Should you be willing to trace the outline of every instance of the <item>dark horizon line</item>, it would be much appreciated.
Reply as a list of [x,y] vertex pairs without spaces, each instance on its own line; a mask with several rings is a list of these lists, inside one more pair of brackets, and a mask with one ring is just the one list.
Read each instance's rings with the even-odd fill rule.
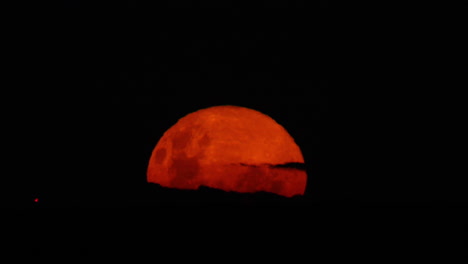
[[305,163],[293,162],[288,162],[290,163],[276,164],[265,163],[261,164],[257,165],[258,164],[254,164],[238,163],[242,166],[257,167],[263,166],[266,166],[274,168],[286,168],[302,170],[306,171],[306,167]]

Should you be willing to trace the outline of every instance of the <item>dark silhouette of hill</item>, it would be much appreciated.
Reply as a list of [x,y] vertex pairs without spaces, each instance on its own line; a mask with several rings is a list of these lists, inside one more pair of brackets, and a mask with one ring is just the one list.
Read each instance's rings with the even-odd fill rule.
[[[201,186],[196,190],[178,190],[151,183],[123,186],[108,183],[92,189],[63,189],[59,192],[42,193],[39,203],[32,202],[33,194],[16,205],[30,210],[3,211],[4,225],[9,228],[15,227],[14,242],[7,244],[21,255],[52,256],[59,252],[69,258],[86,258],[100,256],[119,258],[124,255],[133,256],[148,256],[154,258],[175,257],[167,252],[174,251],[189,257],[215,251],[221,255],[234,256],[239,260],[254,257],[264,261],[280,260],[297,262],[316,258],[321,254],[348,258],[350,253],[365,254],[382,251],[391,248],[393,253],[396,244],[399,248],[408,248],[410,253],[420,249],[426,252],[429,246],[443,241],[455,249],[461,248],[464,219],[460,209],[453,210],[429,203],[386,203],[367,203],[348,201],[316,201],[307,196],[284,197],[267,192],[249,193],[226,192],[222,190]],[[57,207],[66,209],[49,210]],[[25,235],[19,236],[18,231]]]
[[293,162],[289,162],[291,163],[277,164],[258,164],[260,165],[250,164],[240,163],[239,165],[243,166],[256,167],[263,165],[268,166],[274,168],[286,168],[302,170],[306,170],[306,165],[303,163]]
[[265,206],[286,206],[298,203],[305,198],[297,196],[291,198],[287,198],[273,193],[266,192],[244,193],[229,191],[225,191],[205,186],[201,186],[196,190],[187,190],[170,188],[164,187],[158,184],[150,183],[146,183],[141,192],[136,193],[134,197],[128,197],[127,206],[193,206],[197,207],[202,206],[215,206],[242,207]]
[[428,201],[397,201],[393,202],[373,201],[366,201],[351,199],[324,200],[310,195],[297,195],[290,198],[267,192],[241,193],[201,186],[196,190],[189,190],[169,188],[153,183],[131,184],[126,185],[111,183],[96,183],[95,185],[86,187],[82,185],[74,186],[70,184],[64,187],[33,190],[33,188],[18,188],[2,194],[6,197],[2,200],[1,207],[26,208],[143,208],[161,207],[168,208],[174,207],[197,208],[205,207],[246,208],[302,208],[305,212],[317,209],[344,208],[443,208],[452,207],[457,208],[466,207],[466,203],[462,202]]

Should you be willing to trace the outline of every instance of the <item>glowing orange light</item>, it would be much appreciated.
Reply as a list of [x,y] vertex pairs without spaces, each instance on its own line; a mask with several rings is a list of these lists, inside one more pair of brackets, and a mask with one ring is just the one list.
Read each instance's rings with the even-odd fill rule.
[[270,117],[252,109],[234,106],[217,106],[200,110],[183,117],[162,136],[152,153],[149,163],[147,174],[147,180],[167,187],[185,189],[196,189],[202,185],[227,191],[246,192],[252,192],[265,191],[289,197],[304,194],[307,178],[305,170],[283,166],[276,166],[291,163],[305,163],[299,148],[287,131]]

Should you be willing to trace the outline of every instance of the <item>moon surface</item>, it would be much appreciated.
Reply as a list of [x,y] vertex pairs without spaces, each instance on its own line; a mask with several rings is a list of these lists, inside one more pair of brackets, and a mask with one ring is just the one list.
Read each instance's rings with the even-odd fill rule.
[[216,106],[196,111],[185,116],[165,132],[154,149],[150,158],[147,173],[147,181],[171,188],[186,189],[198,189],[201,185],[226,191],[249,193],[262,191],[269,192],[288,197],[296,195],[303,195],[306,187],[307,175],[304,169],[292,166],[288,164],[303,164],[304,160],[300,149],[294,140],[284,128],[268,116],[257,111],[244,107],[228,106]]

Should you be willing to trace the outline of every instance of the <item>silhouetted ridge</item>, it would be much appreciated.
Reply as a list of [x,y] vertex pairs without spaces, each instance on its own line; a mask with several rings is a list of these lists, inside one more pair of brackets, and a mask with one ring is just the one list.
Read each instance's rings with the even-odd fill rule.
[[261,164],[257,165],[255,164],[251,164],[239,163],[239,165],[244,166],[255,167],[266,166],[274,168],[288,168],[301,170],[305,170],[306,168],[304,163],[300,163],[292,162],[291,163],[277,164],[271,164],[265,163],[267,164]]
[[301,170],[306,170],[305,163],[298,163],[294,162],[292,163],[288,163],[282,164],[272,165],[272,167],[283,168],[291,168]]
[[202,185],[197,190],[179,189],[166,187],[153,183],[148,183],[144,198],[142,197],[144,201],[151,203],[162,205],[166,204],[169,205],[173,204],[182,205],[236,205],[243,206],[266,205],[285,205],[294,203],[301,199],[301,197],[297,196],[290,198],[276,194],[262,191],[249,193],[244,193],[232,191],[227,191]]

